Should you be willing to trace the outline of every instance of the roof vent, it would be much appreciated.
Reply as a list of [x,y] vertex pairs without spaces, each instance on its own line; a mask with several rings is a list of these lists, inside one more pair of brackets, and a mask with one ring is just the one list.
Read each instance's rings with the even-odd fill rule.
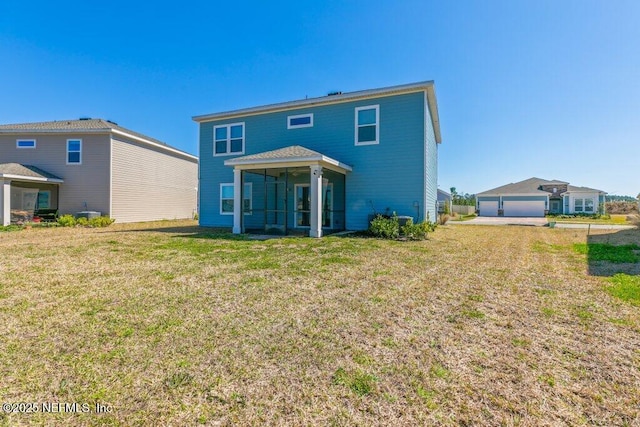
[[115,122],[111,120],[106,120],[106,122],[113,124],[117,126],[118,126],[118,123]]
[[342,93],[342,91],[332,91],[334,92],[329,92],[328,95],[329,96],[341,95]]
[[92,120],[91,119],[90,117],[80,117],[79,120],[86,120],[84,121],[88,120]]

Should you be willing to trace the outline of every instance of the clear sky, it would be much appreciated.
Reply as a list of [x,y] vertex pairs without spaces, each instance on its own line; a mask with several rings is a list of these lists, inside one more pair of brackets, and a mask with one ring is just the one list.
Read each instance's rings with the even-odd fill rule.
[[435,80],[443,140],[439,154],[439,187],[446,190],[453,186],[460,192],[474,193],[534,176],[602,189],[610,193],[636,196],[640,191],[640,0],[466,1],[347,1],[134,1],[18,1],[0,1],[0,124],[93,117],[108,119],[197,155],[197,127],[191,116],[323,95],[336,90],[347,92],[427,80]]

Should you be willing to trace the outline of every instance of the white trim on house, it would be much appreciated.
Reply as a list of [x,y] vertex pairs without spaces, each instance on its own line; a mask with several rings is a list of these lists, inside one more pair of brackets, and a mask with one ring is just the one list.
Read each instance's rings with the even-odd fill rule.
[[14,180],[18,181],[37,182],[60,183],[65,182],[61,179],[49,178],[39,177],[35,177],[20,175],[8,174],[4,174],[0,173],[0,179]]
[[[83,143],[81,142],[83,142],[81,138],[70,138],[72,139],[67,139],[66,144],[66,165],[82,165]],[[78,152],[79,154],[79,161],[77,162],[69,162],[69,154],[71,153],[75,153]],[[69,143],[71,142],[79,142],[79,151],[70,151],[69,148]]]
[[434,127],[434,131],[437,143],[441,143],[441,135],[437,105],[433,81],[424,81],[415,83],[347,93],[306,99],[273,104],[263,106],[247,108],[224,112],[194,116],[191,119],[199,123],[262,114],[269,112],[277,112],[290,110],[299,108],[342,103],[360,100],[384,97],[416,92],[423,91],[427,92],[430,107],[429,112]]
[[[295,129],[313,127],[314,125],[314,114],[312,113],[306,113],[308,114],[303,114],[287,116],[287,129]],[[292,125],[291,122],[292,119],[306,118],[307,117],[311,118],[310,119],[310,123],[303,124],[299,125]]]
[[[235,123],[231,123],[218,125],[214,126],[213,131],[213,157],[219,157],[235,155],[243,155],[245,152],[246,132],[245,127],[245,122],[239,122]],[[231,149],[232,140],[231,135],[231,128],[234,127],[241,126],[242,130],[242,149],[239,153],[238,151],[232,152]],[[226,140],[227,150],[223,153],[216,153],[216,130],[221,128],[227,128],[227,133]]]
[[290,157],[282,159],[278,158],[270,159],[230,159],[224,161],[225,166],[233,166],[236,168],[244,170],[253,169],[270,168],[289,167],[308,166],[313,163],[319,163],[324,167],[343,174],[347,171],[348,172],[352,171],[352,167],[329,157],[322,155],[317,156],[301,157]]
[[[37,145],[37,143],[36,139],[17,139],[16,142],[16,148],[19,149],[35,149]],[[21,146],[20,143],[26,143],[24,142],[33,143],[33,145]]]
[[[372,145],[376,145],[380,143],[380,139],[379,135],[380,131],[380,115],[379,111],[380,107],[378,103],[374,105],[372,105],[357,107],[355,108],[354,135],[355,145],[358,146]],[[375,126],[375,140],[371,141],[359,141],[359,129],[362,127],[369,127],[373,124],[359,124],[358,119],[358,113],[363,110],[375,110],[375,122],[373,126]]]
[[[252,196],[253,192],[252,187],[252,183],[244,183],[245,187],[249,187],[248,194],[249,192],[249,197],[247,197],[247,192],[246,188],[243,190],[246,190],[242,192],[243,200],[242,207],[244,215],[252,215]],[[222,190],[223,186],[229,186],[233,188],[235,193],[235,188],[233,182],[229,183],[220,183],[220,188],[219,207],[220,215],[233,215],[235,211],[229,212],[224,212],[222,209],[223,205],[222,200],[223,200],[222,195]],[[250,210],[249,212],[244,211],[244,200],[249,200],[249,204]],[[224,198],[224,200],[234,200],[234,198]]]

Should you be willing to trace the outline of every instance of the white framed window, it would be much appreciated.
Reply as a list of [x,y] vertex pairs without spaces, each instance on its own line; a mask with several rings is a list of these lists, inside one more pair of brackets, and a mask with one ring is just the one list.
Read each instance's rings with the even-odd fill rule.
[[295,115],[287,117],[287,129],[293,129],[302,128],[313,127],[313,113],[308,113],[310,114]]
[[379,144],[379,105],[372,105],[355,108],[355,145],[366,145]]
[[243,121],[242,123],[237,123],[215,126],[213,131],[214,135],[213,154],[215,156],[223,156],[235,154],[244,154],[244,144],[245,140],[244,136],[245,130],[244,131],[245,125]]
[[575,198],[574,201],[574,212],[579,213],[595,213],[595,202],[593,198]]
[[[234,211],[234,183],[220,183],[220,215],[232,215]],[[243,206],[244,215],[252,215],[252,183],[244,183]]]
[[594,200],[591,198],[585,198],[584,201],[584,209],[585,213],[593,213],[594,211]]
[[584,199],[574,199],[574,211],[577,212],[584,212],[584,203],[583,205]]
[[66,165],[78,165],[82,164],[82,139],[67,139],[67,158]]
[[16,148],[21,149],[35,149],[36,147],[36,140],[34,139],[18,139],[16,142]]

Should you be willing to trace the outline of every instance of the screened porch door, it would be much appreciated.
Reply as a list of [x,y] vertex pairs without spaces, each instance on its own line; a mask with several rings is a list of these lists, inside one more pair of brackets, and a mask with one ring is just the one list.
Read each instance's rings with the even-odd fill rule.
[[[294,207],[295,227],[300,228],[310,227],[311,207],[310,184],[295,184],[295,205]],[[322,228],[333,228],[333,184],[325,180],[322,187]]]

